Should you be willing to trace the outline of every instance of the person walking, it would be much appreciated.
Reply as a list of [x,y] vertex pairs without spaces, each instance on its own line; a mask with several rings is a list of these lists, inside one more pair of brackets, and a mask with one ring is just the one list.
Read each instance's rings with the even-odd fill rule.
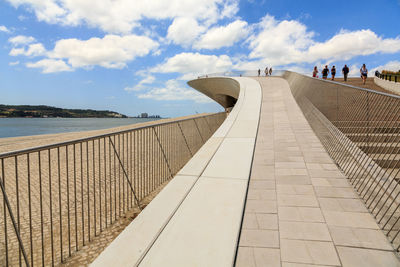
[[332,77],[331,79],[333,82],[336,74],[336,69],[334,65],[331,70],[331,77]]
[[329,73],[329,70],[327,64],[324,69],[322,71],[322,76],[324,80],[326,80]]
[[270,67],[269,72],[270,77],[272,74],[272,67]]
[[260,75],[261,71],[262,70],[258,69],[258,78]]
[[349,74],[349,69],[346,64],[345,65],[342,69],[342,72],[344,76],[344,81],[347,82],[348,72]]
[[312,77],[317,78],[319,77],[317,75],[319,71],[318,70],[316,65],[313,70]]
[[365,64],[363,64],[360,70],[362,81],[363,79],[363,84],[365,85],[368,74],[368,69],[367,69]]
[[265,70],[265,76],[268,76],[268,67],[266,67]]

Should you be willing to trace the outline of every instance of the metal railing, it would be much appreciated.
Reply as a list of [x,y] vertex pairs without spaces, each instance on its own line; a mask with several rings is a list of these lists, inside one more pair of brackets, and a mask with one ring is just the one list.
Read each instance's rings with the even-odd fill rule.
[[[215,73],[206,74],[198,76],[198,78],[202,78],[221,77],[257,77],[255,76],[265,77],[264,69],[260,69],[260,75],[258,75],[258,70],[244,70],[230,71]],[[273,70],[271,75],[267,75],[270,76],[282,76],[282,74],[286,71],[282,70]]]
[[51,266],[58,265],[84,246],[133,208],[141,208],[141,201],[161,185],[171,179],[211,136],[226,118],[226,112],[163,123],[108,134],[18,151],[0,154],[0,185],[2,194],[0,198],[0,266],[34,265]]
[[399,252],[400,244],[400,187],[399,183],[400,177],[400,96],[393,95],[356,87],[343,85],[327,81],[317,81],[309,82],[311,78],[288,72],[284,75],[291,82],[290,76],[298,75],[307,86],[291,86],[293,94],[313,129],[332,158],[343,172],[365,203],[367,207],[389,239],[394,245],[395,249]]
[[380,72],[376,71],[375,74],[375,76],[381,79],[390,81],[394,81],[395,83],[400,82],[400,75],[390,74],[381,74]]

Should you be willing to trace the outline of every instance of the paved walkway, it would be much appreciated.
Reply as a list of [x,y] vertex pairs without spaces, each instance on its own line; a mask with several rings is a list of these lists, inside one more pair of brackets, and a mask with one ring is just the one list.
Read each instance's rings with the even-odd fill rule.
[[263,91],[263,98],[261,116],[248,193],[236,264],[236,266],[341,266],[400,266],[392,247],[352,188],[333,162],[312,130],[292,96],[287,83],[283,78],[259,78]]

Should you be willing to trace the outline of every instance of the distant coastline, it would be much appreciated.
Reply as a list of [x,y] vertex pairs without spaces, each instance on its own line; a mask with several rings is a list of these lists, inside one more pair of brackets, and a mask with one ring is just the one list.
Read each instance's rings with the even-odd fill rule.
[[117,112],[106,110],[78,109],[66,109],[43,105],[0,105],[0,118],[127,118],[128,116]]

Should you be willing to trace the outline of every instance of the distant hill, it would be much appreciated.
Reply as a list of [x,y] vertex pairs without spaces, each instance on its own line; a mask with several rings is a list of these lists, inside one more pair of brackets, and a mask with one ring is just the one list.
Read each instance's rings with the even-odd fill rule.
[[114,111],[102,110],[96,110],[86,109],[88,110],[80,109],[66,109],[48,106],[42,105],[0,105],[0,117],[27,117],[42,118],[51,117],[74,118],[126,118],[127,116]]

